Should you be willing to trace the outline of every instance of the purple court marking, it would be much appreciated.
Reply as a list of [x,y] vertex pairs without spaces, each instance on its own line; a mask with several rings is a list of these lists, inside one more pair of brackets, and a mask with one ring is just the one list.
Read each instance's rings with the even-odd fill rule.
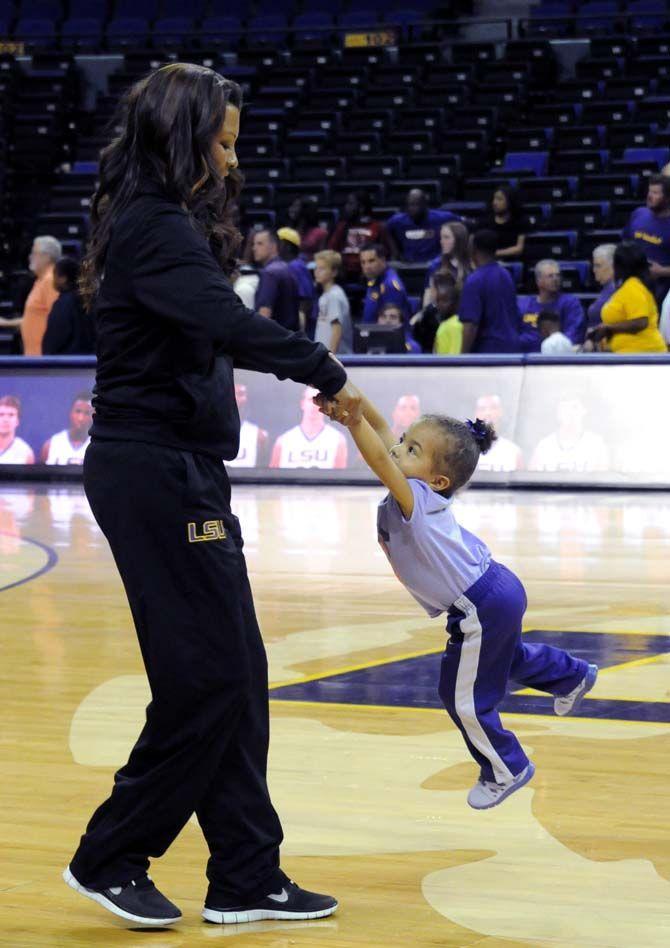
[[[18,539],[22,541],[36,546],[42,550],[47,554],[47,561],[40,569],[29,575],[16,581],[0,587],[0,593],[21,585],[37,578],[49,571],[58,563],[58,555],[54,549],[41,542],[31,538],[19,535]],[[17,535],[0,531],[0,535],[4,536],[15,537]]]

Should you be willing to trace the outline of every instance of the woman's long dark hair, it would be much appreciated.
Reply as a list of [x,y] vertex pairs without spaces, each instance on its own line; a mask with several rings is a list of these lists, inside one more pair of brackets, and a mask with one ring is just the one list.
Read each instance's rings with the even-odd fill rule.
[[620,285],[631,277],[636,277],[650,290],[652,283],[649,272],[649,262],[642,248],[635,241],[622,241],[616,248],[613,259],[615,283]]
[[122,101],[114,124],[122,130],[101,153],[99,185],[92,202],[90,236],[80,275],[79,286],[83,303],[89,310],[97,293],[114,224],[120,214],[134,198],[142,179],[151,179],[164,188],[169,195],[190,213],[194,224],[207,238],[224,271],[232,271],[241,237],[234,220],[235,202],[242,187],[242,176],[233,169],[226,180],[219,174],[212,155],[212,143],[223,122],[228,104],[241,109],[242,94],[239,86],[210,69],[195,64],[173,63],[160,68],[132,86]]

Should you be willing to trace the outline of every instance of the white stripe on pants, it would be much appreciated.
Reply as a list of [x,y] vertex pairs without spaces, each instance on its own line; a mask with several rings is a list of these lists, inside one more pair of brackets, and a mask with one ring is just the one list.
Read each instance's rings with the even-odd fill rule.
[[513,779],[513,775],[497,752],[477,717],[474,692],[482,640],[482,629],[475,606],[466,596],[462,596],[453,604],[465,614],[465,618],[460,622],[460,631],[464,634],[456,680],[455,699],[456,711],[469,740],[490,762],[497,782],[505,782]]

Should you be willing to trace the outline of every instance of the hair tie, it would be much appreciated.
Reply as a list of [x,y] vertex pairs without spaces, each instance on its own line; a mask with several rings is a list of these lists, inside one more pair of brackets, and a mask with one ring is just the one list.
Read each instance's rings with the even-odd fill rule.
[[478,417],[474,422],[468,419],[465,423],[468,428],[477,442],[480,443],[487,439],[488,433],[486,423]]

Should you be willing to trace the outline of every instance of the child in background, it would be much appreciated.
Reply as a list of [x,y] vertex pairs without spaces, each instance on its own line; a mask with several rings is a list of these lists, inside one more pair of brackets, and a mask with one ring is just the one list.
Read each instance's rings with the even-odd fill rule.
[[559,315],[551,310],[544,310],[539,313],[537,320],[537,328],[541,338],[541,353],[545,355],[571,355],[575,354],[575,348],[571,340],[560,330],[561,324]]
[[419,342],[424,353],[447,354],[460,354],[462,345],[462,325],[457,315],[459,299],[460,295],[454,279],[450,274],[438,272],[433,278],[432,287],[434,301],[425,306],[423,310],[414,316],[411,321],[412,331],[415,339]]
[[554,695],[554,711],[561,716],[574,713],[596,680],[598,669],[561,649],[542,644],[523,644],[521,623],[527,602],[523,584],[509,569],[495,561],[485,543],[459,525],[453,511],[454,494],[466,484],[475,471],[480,454],[486,454],[496,437],[493,427],[480,420],[463,422],[442,415],[423,415],[397,442],[387,423],[370,401],[363,398],[363,417],[356,422],[323,395],[314,399],[324,413],[347,426],[364,460],[389,491],[378,508],[378,538],[397,577],[432,618],[446,612],[448,640],[442,663],[438,693],[481,771],[467,798],[470,806],[482,810],[496,806],[532,779],[534,768],[514,734],[503,728],[497,708],[504,697],[509,679]]
[[323,289],[318,301],[318,316],[314,341],[323,343],[332,353],[351,353],[353,349],[353,337],[349,303],[343,289],[336,283],[342,264],[341,254],[331,250],[325,250],[314,255],[315,265],[314,277],[316,282]]

